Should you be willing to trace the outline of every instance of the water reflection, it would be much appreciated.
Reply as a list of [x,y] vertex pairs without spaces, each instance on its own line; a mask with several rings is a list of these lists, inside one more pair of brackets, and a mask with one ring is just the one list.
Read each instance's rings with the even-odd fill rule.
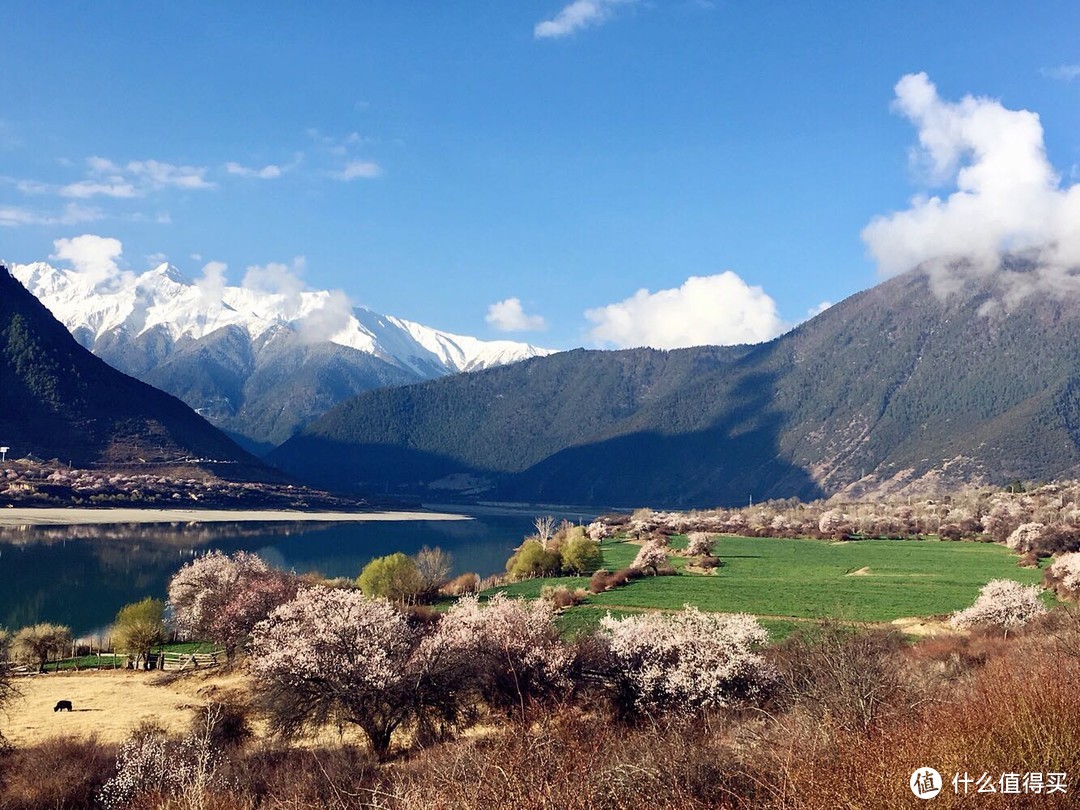
[[87,526],[0,527],[0,626],[15,628],[41,621],[60,622],[81,634],[110,624],[120,606],[149,596],[164,598],[169,577],[193,556],[213,548],[229,553],[240,549],[256,553],[278,568],[300,572],[316,571],[330,577],[354,577],[370,559],[399,550],[412,555],[424,545],[439,546],[454,555],[456,572],[473,571],[485,575],[501,571],[511,549],[532,530],[532,514],[497,514],[466,521],[441,522],[425,521],[347,523],[122,524]]

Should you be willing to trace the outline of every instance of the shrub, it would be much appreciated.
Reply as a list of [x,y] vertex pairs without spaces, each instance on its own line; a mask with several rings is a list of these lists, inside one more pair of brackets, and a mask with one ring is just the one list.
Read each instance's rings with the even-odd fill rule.
[[905,695],[905,686],[899,675],[898,654],[903,645],[902,637],[894,631],[866,631],[829,623],[820,627],[798,632],[769,653],[777,675],[775,697],[781,709],[789,710],[797,707],[811,716],[816,725],[826,723],[842,731],[868,734],[879,721],[884,710],[895,708]]
[[1020,553],[1028,552],[1038,547],[1041,536],[1046,527],[1043,523],[1029,522],[1020,525],[1010,533],[1005,544],[1011,549]]
[[950,624],[957,629],[965,629],[978,625],[983,625],[1001,628],[1007,634],[1010,629],[1022,626],[1032,619],[1047,611],[1040,599],[1041,589],[1037,586],[1026,586],[1010,580],[992,580],[982,588],[975,602],[968,608],[954,613],[950,619]]
[[0,806],[6,810],[40,810],[44,808],[68,809],[99,807],[95,800],[98,791],[113,773],[116,758],[115,747],[102,744],[96,737],[85,739],[65,737],[54,737],[31,746],[22,746],[9,752],[0,753]]
[[616,706],[622,713],[653,713],[661,710],[692,711],[724,705],[756,695],[772,680],[772,672],[756,649],[767,641],[767,634],[754,617],[744,614],[709,614],[687,605],[682,612],[675,614],[649,613],[617,619],[609,615],[601,620],[601,633],[611,653],[612,665],[607,674],[613,685]]
[[137,669],[141,658],[148,669],[152,647],[163,643],[166,637],[164,617],[165,605],[164,601],[147,598],[139,602],[130,604],[121,608],[116,617],[113,634],[114,645],[118,651],[133,657]]
[[470,572],[461,574],[448,582],[439,591],[449,596],[459,597],[466,594],[475,593],[479,590],[480,582],[480,578],[478,574]]
[[525,541],[515,552],[508,561],[506,567],[508,573],[512,578],[520,579],[555,575],[559,572],[562,562],[557,551],[547,549],[539,540],[532,538]]
[[469,680],[482,699],[495,709],[518,711],[523,718],[529,706],[562,693],[569,686],[568,673],[572,658],[571,650],[562,640],[553,622],[553,606],[549,601],[512,599],[499,592],[482,606],[477,596],[464,596],[446,612],[433,638],[425,643],[432,648],[448,651],[448,658],[463,662],[459,668],[467,669]]
[[393,554],[373,559],[364,568],[357,579],[357,583],[362,592],[368,597],[385,599],[402,604],[411,604],[424,590],[425,584],[415,560],[400,551]]
[[568,607],[580,604],[584,601],[587,595],[586,590],[579,588],[574,589],[563,586],[557,587],[545,586],[541,589],[540,598],[550,602],[556,610],[562,610]]
[[599,543],[588,538],[582,533],[563,542],[560,547],[561,568],[564,574],[585,575],[593,573],[602,563],[602,553]]

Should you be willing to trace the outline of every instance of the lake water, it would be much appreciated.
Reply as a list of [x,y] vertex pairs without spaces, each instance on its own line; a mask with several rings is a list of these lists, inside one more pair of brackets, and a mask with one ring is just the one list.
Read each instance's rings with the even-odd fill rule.
[[[17,628],[44,620],[70,626],[77,636],[110,625],[120,607],[148,596],[165,599],[168,579],[188,560],[213,548],[226,553],[242,550],[255,553],[275,567],[300,573],[316,571],[329,577],[355,577],[372,558],[399,551],[412,555],[423,546],[438,546],[454,555],[455,573],[474,571],[482,576],[502,572],[510,552],[533,530],[534,513],[484,513],[471,520],[342,523],[328,524],[197,524],[175,525],[140,524],[64,527],[24,527],[0,530],[0,627]],[[565,517],[589,520],[586,514]]]

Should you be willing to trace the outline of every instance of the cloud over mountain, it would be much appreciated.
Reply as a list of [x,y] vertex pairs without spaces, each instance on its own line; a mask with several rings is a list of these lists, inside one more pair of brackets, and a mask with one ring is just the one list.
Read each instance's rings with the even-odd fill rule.
[[773,299],[759,287],[749,285],[733,272],[726,271],[717,275],[689,278],[680,288],[661,290],[651,293],[645,288],[623,301],[586,311],[585,316],[595,324],[588,333],[589,338],[597,343],[623,348],[646,346],[661,349],[669,349],[703,345],[729,345],[761,342],[777,336],[786,329]]
[[956,102],[945,101],[925,73],[905,75],[896,85],[893,108],[918,128],[918,145],[912,149],[912,159],[922,171],[928,188],[944,188],[947,193],[915,196],[908,209],[874,218],[861,233],[882,275],[891,277],[921,264],[929,271],[937,293],[948,293],[972,274],[983,275],[999,271],[1005,257],[1023,258],[1034,271],[1002,275],[1007,303],[1037,292],[1073,291],[1080,285],[1069,271],[1080,263],[1080,191],[1076,185],[1065,186],[1047,158],[1039,115],[1026,110],[1011,110],[995,99],[967,96]]

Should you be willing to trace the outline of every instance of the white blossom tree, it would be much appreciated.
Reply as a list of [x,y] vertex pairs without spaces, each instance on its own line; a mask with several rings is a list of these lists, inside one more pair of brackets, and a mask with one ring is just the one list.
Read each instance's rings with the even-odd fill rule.
[[635,558],[630,567],[642,570],[651,569],[654,574],[658,573],[659,568],[665,565],[667,561],[667,555],[664,547],[657,542],[649,541],[642,546]]
[[752,696],[771,680],[771,671],[756,649],[767,641],[767,632],[751,615],[706,613],[687,605],[682,612],[674,614],[650,613],[618,618],[609,615],[601,620],[601,637],[605,639],[613,659],[609,677],[615,686],[616,702],[625,711],[649,713],[661,710],[692,711],[728,704],[738,699]]
[[1020,525],[1010,533],[1005,544],[1011,549],[1021,553],[1025,553],[1035,548],[1046,526],[1039,522],[1028,522]]
[[714,536],[704,532],[691,532],[687,537],[688,542],[687,547],[687,554],[694,557],[701,556],[711,556],[713,551],[713,547],[715,540]]
[[[462,597],[444,615],[432,637],[425,641],[426,658],[436,658],[446,665],[449,660],[465,661],[471,670],[471,681],[483,700],[496,709],[515,709],[524,714],[529,704],[561,693],[569,685],[568,672],[573,659],[572,651],[561,639],[553,622],[554,608],[548,601],[512,599],[499,592],[483,604],[476,595]],[[458,663],[452,667],[459,670],[465,665]]]
[[1039,586],[1025,586],[1015,581],[999,579],[990,581],[981,589],[978,597],[970,607],[954,613],[950,619],[951,626],[958,629],[965,629],[978,625],[1000,627],[1007,633],[1011,629],[1022,626],[1032,619],[1047,611],[1040,598],[1042,590]]
[[1060,596],[1075,599],[1080,599],[1080,552],[1069,552],[1057,557],[1051,566],[1047,569],[1046,578],[1048,585],[1052,585]]

